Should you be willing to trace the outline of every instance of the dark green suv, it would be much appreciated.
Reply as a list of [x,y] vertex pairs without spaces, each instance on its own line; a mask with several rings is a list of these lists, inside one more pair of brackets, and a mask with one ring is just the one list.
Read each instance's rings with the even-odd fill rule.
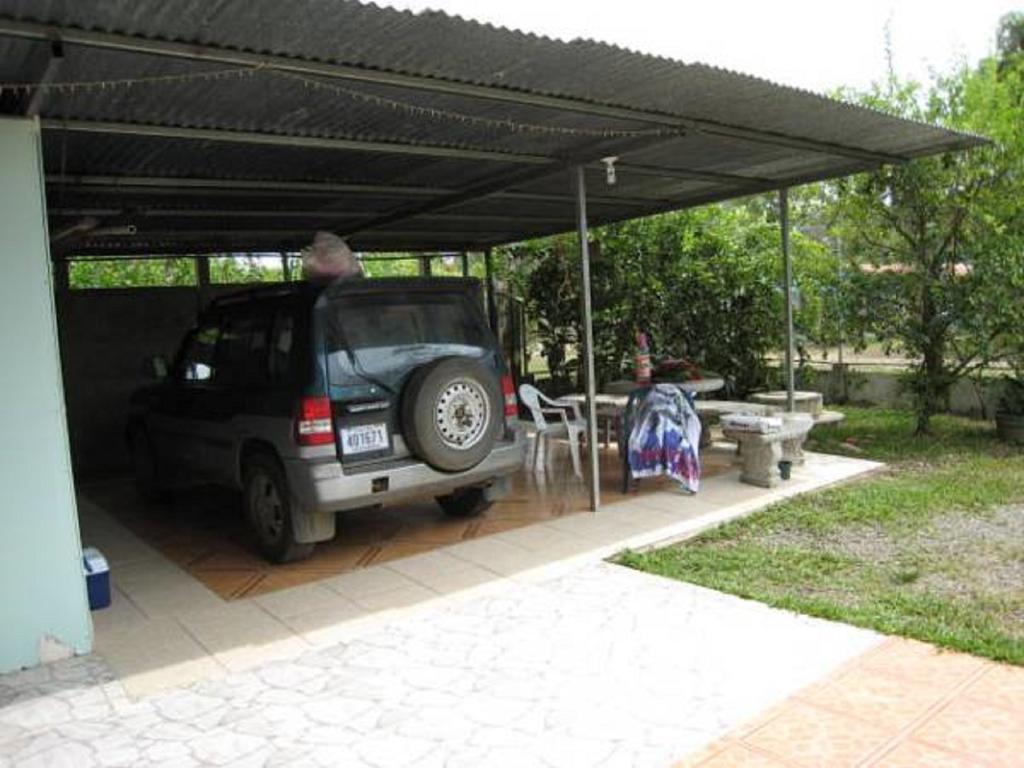
[[267,558],[281,562],[309,556],[316,542],[334,537],[336,512],[433,495],[448,514],[464,516],[478,514],[507,491],[508,476],[522,465],[525,442],[518,425],[517,406],[512,380],[482,311],[480,282],[472,279],[424,278],[420,279],[348,279],[326,284],[295,283],[244,291],[214,301],[187,335],[162,381],[132,394],[128,433],[137,484],[146,496],[167,488],[214,483],[241,490],[244,511],[258,545]]

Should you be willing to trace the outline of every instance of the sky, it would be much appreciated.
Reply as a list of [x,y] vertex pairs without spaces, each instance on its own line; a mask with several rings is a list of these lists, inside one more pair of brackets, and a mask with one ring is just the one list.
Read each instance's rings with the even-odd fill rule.
[[886,75],[886,27],[891,37],[894,67],[901,76],[927,82],[931,70],[945,70],[962,58],[972,63],[994,50],[994,32],[1000,16],[1012,10],[1024,10],[1024,0],[844,0],[593,0],[380,0],[381,4],[416,11],[427,8],[562,39],[591,38],[681,60],[707,63],[819,92],[828,92],[842,85],[863,89]]

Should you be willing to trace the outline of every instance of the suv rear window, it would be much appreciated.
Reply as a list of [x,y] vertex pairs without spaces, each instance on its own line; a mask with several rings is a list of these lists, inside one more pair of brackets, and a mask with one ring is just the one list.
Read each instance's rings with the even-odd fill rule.
[[328,316],[327,343],[331,381],[338,382],[356,373],[351,370],[346,350],[351,352],[361,370],[376,375],[388,374],[401,375],[413,367],[445,355],[463,355],[478,356],[491,347],[490,337],[479,311],[467,295],[459,292],[429,293],[397,292],[339,298],[332,303]]
[[485,336],[480,322],[462,294],[427,294],[415,295],[401,294],[396,296],[364,296],[351,298],[336,303],[331,314],[332,326],[327,340],[330,351],[342,350],[347,345],[352,350],[440,343],[479,347],[485,346]]

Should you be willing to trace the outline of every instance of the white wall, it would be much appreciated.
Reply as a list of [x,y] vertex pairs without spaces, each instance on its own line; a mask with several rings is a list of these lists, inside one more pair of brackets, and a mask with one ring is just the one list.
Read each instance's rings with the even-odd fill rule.
[[0,622],[0,672],[33,665],[64,652],[88,652],[91,642],[91,628],[81,564],[81,550],[69,454],[54,310],[43,187],[38,122],[0,118]]

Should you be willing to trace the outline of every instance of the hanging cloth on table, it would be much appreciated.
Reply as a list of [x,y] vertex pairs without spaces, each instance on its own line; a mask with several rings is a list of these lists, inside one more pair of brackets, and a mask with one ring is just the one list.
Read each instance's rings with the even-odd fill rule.
[[665,474],[674,479],[688,492],[697,493],[700,476],[699,447],[701,424],[693,405],[693,396],[670,384],[660,384],[653,387],[638,404],[629,439],[628,450],[629,467],[634,479]]

